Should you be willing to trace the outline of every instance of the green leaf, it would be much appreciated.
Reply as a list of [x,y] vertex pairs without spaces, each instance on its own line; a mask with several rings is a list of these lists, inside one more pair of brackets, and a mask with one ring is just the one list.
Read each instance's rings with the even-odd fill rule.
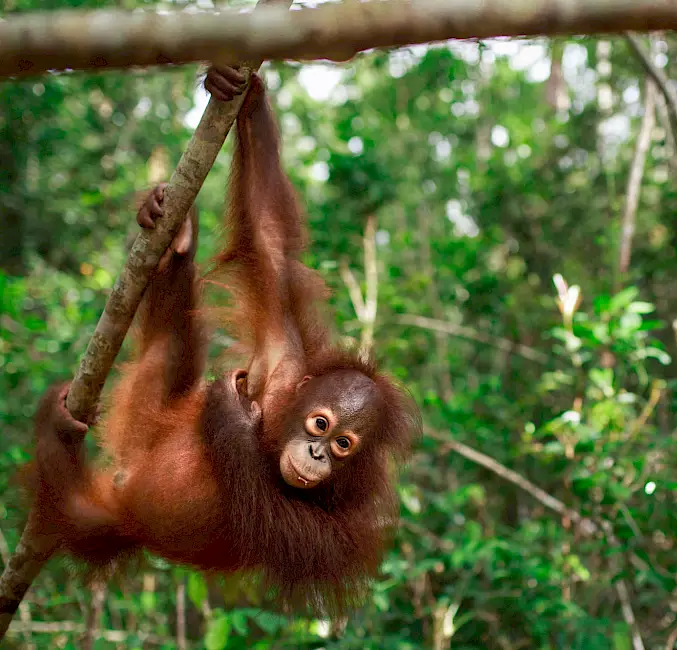
[[654,347],[649,347],[638,351],[637,355],[640,359],[645,358],[654,358],[658,360],[662,365],[668,365],[671,363],[671,359],[670,355],[666,352],[658,348]]
[[275,633],[287,623],[287,619],[281,616],[266,611],[262,611],[255,617],[255,622],[267,633],[271,635]]
[[230,618],[232,626],[237,634],[241,636],[246,636],[248,632],[247,615],[246,611],[240,610],[235,610],[230,613]]
[[628,311],[638,314],[646,314],[651,313],[655,311],[655,307],[652,303],[640,301],[634,301],[627,307]]
[[203,576],[199,573],[191,572],[188,577],[187,587],[187,591],[189,598],[196,608],[201,609],[204,602],[207,598],[208,594],[208,588]]
[[205,644],[206,650],[223,650],[226,646],[230,635],[231,623],[227,615],[220,610],[214,610],[212,617],[208,624],[205,636]]
[[157,600],[155,592],[151,591],[143,591],[140,596],[140,601],[142,609],[147,613],[151,612],[155,609]]
[[610,300],[607,309],[609,314],[614,315],[621,310],[629,306],[629,305],[639,293],[638,289],[634,286],[630,286],[613,296]]
[[630,312],[625,312],[621,317],[619,322],[621,330],[625,330],[628,334],[637,330],[641,327],[642,319],[640,315],[636,313]]
[[618,622],[613,626],[613,650],[631,650],[632,646],[631,641],[631,631],[627,624]]
[[643,320],[641,327],[640,326],[639,331],[646,331],[657,330],[661,329],[665,326],[665,322],[661,320]]

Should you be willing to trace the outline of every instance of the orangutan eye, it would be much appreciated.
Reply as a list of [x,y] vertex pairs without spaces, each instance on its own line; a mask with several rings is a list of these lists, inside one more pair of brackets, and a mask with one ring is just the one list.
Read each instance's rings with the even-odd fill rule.
[[349,439],[345,437],[338,437],[336,440],[336,444],[343,450],[347,450],[351,448],[351,443]]
[[326,410],[319,410],[318,410],[309,414],[306,419],[304,426],[307,433],[316,437],[324,437],[328,435],[331,430],[333,425],[332,418],[332,414]]

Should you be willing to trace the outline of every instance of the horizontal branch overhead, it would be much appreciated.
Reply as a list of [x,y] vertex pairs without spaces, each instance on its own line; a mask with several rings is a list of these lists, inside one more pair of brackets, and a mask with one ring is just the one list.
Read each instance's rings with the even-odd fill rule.
[[339,4],[331,3],[290,12],[285,8],[269,6],[260,11],[244,13],[232,11],[206,12],[167,11],[162,13],[147,11],[43,12],[10,16],[0,23],[0,77],[39,74],[49,70],[112,68],[186,63],[197,61],[233,61],[245,59],[313,59],[346,60],[358,52],[373,48],[400,46],[459,38],[486,38],[500,36],[612,33],[627,31],[673,30],[677,28],[677,3],[673,0],[372,0],[364,2],[355,1]]

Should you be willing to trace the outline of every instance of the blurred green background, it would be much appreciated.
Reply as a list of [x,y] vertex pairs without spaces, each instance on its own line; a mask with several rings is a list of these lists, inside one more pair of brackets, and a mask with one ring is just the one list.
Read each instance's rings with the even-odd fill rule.
[[[283,131],[285,165],[308,208],[312,245],[307,261],[327,277],[341,335],[359,340],[370,319],[356,310],[349,287],[366,287],[364,235],[368,219],[374,219],[378,301],[374,330],[377,354],[388,371],[408,386],[423,411],[427,432],[400,483],[402,526],[366,605],[344,621],[289,620],[237,578],[210,579],[150,557],[139,570],[92,589],[64,560],[53,560],[38,578],[2,646],[8,648],[77,648],[87,617],[101,616],[96,648],[317,649],[544,649],[633,650],[677,647],[676,458],[675,355],[677,155],[667,107],[623,37],[608,40],[583,38],[456,42],[363,55],[344,65],[266,64],[265,77]],[[194,67],[104,74],[63,74],[0,84],[0,554],[4,561],[19,539],[24,512],[13,475],[31,453],[31,417],[42,391],[54,380],[72,376],[123,261],[134,226],[133,193],[172,173],[206,101]],[[226,147],[198,198],[202,219],[200,259],[205,262],[216,249],[231,145]],[[4,0],[2,13],[63,7],[140,6],[141,1]],[[641,39],[662,72],[677,79],[674,35]],[[461,443],[489,456],[483,467]],[[622,220],[634,225],[634,237],[623,236]],[[213,344],[217,353],[229,340],[222,335]],[[643,167],[640,128],[645,114]]]

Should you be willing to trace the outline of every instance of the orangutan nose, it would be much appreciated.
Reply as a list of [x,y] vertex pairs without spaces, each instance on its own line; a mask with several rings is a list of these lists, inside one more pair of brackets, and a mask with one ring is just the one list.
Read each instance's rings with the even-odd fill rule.
[[318,445],[318,451],[314,450],[312,444],[309,444],[309,453],[311,457],[312,458],[317,461],[324,461],[325,457],[324,453]]

